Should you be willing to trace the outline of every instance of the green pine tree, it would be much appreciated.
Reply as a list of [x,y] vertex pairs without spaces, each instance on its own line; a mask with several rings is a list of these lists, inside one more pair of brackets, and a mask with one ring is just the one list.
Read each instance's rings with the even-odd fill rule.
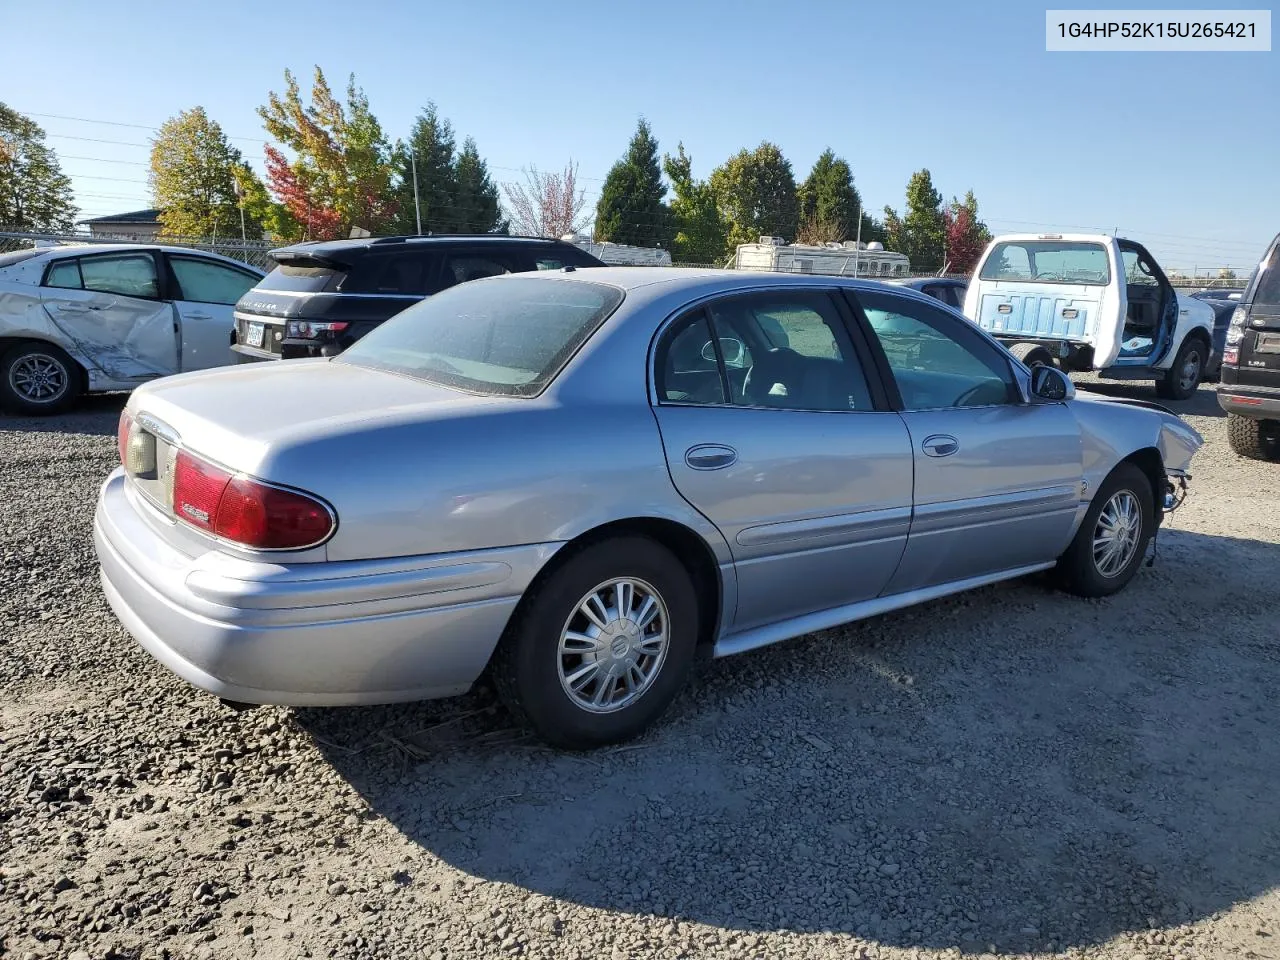
[[670,211],[664,201],[667,189],[663,182],[658,156],[658,145],[647,122],[641,118],[625,155],[611,169],[606,177],[596,209],[595,236],[597,240],[651,247],[670,246],[672,235]]

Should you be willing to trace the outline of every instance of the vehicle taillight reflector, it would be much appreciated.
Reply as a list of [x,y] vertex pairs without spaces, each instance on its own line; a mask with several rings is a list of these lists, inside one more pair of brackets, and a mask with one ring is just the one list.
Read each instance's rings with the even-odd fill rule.
[[1236,403],[1243,405],[1261,405],[1262,401],[1260,398],[1232,395],[1228,395],[1228,399]]
[[334,519],[329,509],[318,500],[301,492],[275,487],[242,475],[234,475],[183,451],[177,455],[174,471],[173,513],[180,519],[225,539],[254,549],[299,549],[320,543],[333,531]]
[[122,465],[126,465],[128,439],[132,423],[132,419],[126,409],[122,410],[118,424],[117,436],[119,457]]

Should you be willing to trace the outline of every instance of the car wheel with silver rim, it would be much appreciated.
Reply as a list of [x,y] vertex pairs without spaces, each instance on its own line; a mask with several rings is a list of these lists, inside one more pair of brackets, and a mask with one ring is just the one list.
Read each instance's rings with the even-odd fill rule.
[[13,413],[29,415],[46,415],[62,412],[72,405],[79,393],[80,372],[78,367],[64,351],[50,344],[26,343],[9,348],[0,361],[0,404]]
[[1105,596],[1121,590],[1136,574],[1155,529],[1154,495],[1151,478],[1133,462],[1126,461],[1118,465],[1099,488],[1071,544],[1058,561],[1057,570],[1064,587],[1070,592],[1089,597]]
[[698,601],[690,578],[679,560],[669,549],[646,537],[629,535],[567,549],[522,601],[495,653],[492,672],[499,694],[516,715],[529,723],[542,738],[562,747],[585,748],[618,742],[638,735],[665,710],[685,680],[691,666],[698,637]]

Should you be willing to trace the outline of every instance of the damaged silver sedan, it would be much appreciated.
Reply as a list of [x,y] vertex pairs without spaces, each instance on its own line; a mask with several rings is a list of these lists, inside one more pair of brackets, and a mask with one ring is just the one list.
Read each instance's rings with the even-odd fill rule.
[[34,249],[0,255],[0,404],[10,413],[44,415],[66,411],[84,394],[127,390],[158,377],[234,363],[230,347],[233,303],[264,276],[261,270],[225,257],[187,248],[151,245],[103,244]]

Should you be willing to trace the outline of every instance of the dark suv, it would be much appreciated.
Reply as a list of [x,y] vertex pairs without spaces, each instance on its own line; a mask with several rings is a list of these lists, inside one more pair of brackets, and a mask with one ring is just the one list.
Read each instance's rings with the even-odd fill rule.
[[600,267],[605,263],[565,241],[488,234],[391,237],[301,243],[270,252],[276,268],[236,303],[231,346],[242,362],[336,355],[393,315],[432,294],[461,282],[499,274],[549,269]]
[[1219,405],[1228,413],[1228,436],[1232,448],[1241,455],[1257,459],[1280,459],[1280,236],[1277,236],[1248,281],[1239,305],[1233,312],[1227,335],[1218,394]]

